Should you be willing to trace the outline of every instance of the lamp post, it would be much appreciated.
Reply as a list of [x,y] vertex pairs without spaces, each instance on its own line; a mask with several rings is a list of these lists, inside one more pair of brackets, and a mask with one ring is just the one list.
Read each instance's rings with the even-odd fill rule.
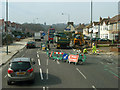
[[6,31],[6,46],[7,44],[6,50],[7,56],[8,54],[8,0],[6,0],[6,27],[5,25],[6,29],[5,27]]
[[92,46],[92,32],[93,34],[92,29],[92,0],[91,1],[91,48]]
[[66,14],[68,17],[68,22],[70,22],[70,14],[64,13],[61,14],[64,15]]

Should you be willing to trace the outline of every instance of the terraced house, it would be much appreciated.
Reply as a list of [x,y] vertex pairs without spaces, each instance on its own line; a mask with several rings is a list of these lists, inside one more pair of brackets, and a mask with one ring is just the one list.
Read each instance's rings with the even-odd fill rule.
[[97,37],[103,39],[118,40],[120,40],[120,15],[117,15],[111,18],[108,16],[108,18],[104,18],[100,17],[99,22],[93,22],[92,24],[92,28],[90,24],[86,26],[83,30],[83,34],[87,36],[91,37],[92,34],[92,38],[96,38]]

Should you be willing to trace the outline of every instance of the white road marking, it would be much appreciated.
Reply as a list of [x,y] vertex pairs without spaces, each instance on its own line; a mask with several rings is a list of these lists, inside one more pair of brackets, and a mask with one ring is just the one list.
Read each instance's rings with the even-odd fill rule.
[[37,50],[37,55],[39,53]]
[[41,80],[43,80],[42,69],[40,67],[40,70]]
[[61,64],[60,63],[57,59],[57,64]]
[[48,65],[48,58],[47,61],[46,65]]
[[45,87],[43,87],[43,90],[45,90]]
[[7,76],[6,74],[4,78],[8,77]]
[[93,90],[97,90],[93,84],[92,87],[93,88],[95,89]]
[[38,59],[39,58],[39,54],[37,54]]
[[48,90],[49,88],[50,87],[46,87],[47,89]]
[[47,68],[46,75],[47,75],[46,78],[48,81],[48,70]]
[[87,79],[85,75],[77,68],[75,69],[78,70],[79,73],[86,79]]
[[39,58],[38,60],[38,64],[41,65],[40,60]]
[[24,57],[24,53],[23,55],[20,57]]

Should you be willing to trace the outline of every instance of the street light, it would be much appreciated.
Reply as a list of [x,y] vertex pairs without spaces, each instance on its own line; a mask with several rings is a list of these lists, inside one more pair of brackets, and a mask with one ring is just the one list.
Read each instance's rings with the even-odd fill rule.
[[70,14],[64,13],[61,14],[64,15],[68,15],[68,22],[70,22]]
[[6,43],[7,47],[6,46],[7,56],[8,54],[8,0],[6,0],[6,37],[7,35],[6,39]]
[[[91,1],[91,29],[92,31],[92,0]],[[93,33],[91,30],[91,46],[92,48],[92,33]]]

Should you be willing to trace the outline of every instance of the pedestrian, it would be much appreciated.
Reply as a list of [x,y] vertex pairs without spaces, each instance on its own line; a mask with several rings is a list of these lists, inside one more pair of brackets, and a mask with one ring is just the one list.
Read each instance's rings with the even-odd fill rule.
[[83,51],[84,55],[86,53],[88,53],[86,48],[84,48]]
[[96,55],[96,48],[95,44],[92,48],[92,53],[95,53]]

